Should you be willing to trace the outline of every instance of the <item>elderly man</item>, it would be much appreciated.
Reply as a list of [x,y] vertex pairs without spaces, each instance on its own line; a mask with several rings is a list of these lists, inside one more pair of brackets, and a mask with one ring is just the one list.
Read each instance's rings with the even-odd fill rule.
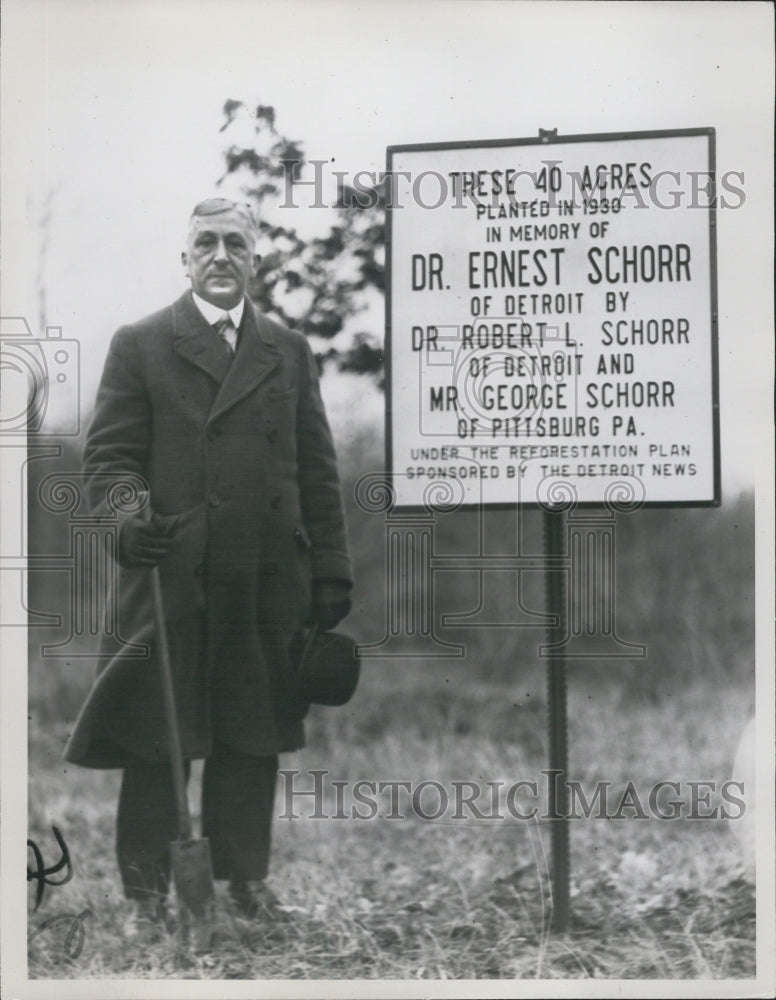
[[66,759],[89,768],[124,768],[116,825],[118,862],[126,895],[153,916],[161,914],[171,872],[168,845],[176,836],[176,821],[149,587],[149,567],[159,566],[185,761],[204,757],[202,831],[209,838],[215,878],[229,880],[233,902],[249,916],[268,909],[274,898],[263,882],[267,872],[278,753],[302,746],[304,706],[295,697],[289,641],[307,623],[330,629],[350,610],[351,578],[335,454],[319,390],[316,365],[306,338],[261,316],[245,293],[261,259],[255,255],[256,225],[247,206],[213,198],[194,207],[182,260],[192,287],[170,306],[117,332],[109,349],[83,459],[91,509],[112,514],[120,482],[144,482],[151,510],[120,514],[117,550],[120,652],[103,657],[97,679],[67,745]]

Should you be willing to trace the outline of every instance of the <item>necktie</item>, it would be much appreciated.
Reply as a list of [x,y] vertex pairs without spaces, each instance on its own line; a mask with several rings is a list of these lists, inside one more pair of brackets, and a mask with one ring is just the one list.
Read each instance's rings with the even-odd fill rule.
[[233,356],[235,352],[236,346],[237,333],[230,316],[228,312],[224,312],[221,318],[214,325],[216,331],[229,351],[230,355]]

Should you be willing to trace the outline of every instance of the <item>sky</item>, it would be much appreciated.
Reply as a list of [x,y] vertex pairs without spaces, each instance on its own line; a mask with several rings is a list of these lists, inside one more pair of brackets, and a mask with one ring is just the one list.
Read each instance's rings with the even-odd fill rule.
[[[743,171],[746,200],[740,209],[718,213],[719,329],[723,483],[733,490],[751,485],[769,433],[772,360],[772,8],[766,3],[574,3],[402,0],[387,2],[273,2],[269,0],[112,0],[4,0],[2,42],[3,316],[26,316],[38,336],[41,292],[45,294],[46,322],[80,343],[82,410],[91,404],[111,334],[118,326],[169,303],[186,286],[179,259],[190,205],[212,192],[223,169],[222,151],[237,131],[219,132],[226,99],[274,105],[281,133],[303,142],[307,156],[348,172],[384,169],[387,146],[394,144],[536,136],[538,128],[557,128],[560,135],[714,126],[717,133],[717,172]],[[357,398],[360,421],[382,422],[382,398],[353,379],[330,379],[324,385],[333,423],[343,434]],[[292,222],[304,232],[320,228],[325,213],[299,208]]]

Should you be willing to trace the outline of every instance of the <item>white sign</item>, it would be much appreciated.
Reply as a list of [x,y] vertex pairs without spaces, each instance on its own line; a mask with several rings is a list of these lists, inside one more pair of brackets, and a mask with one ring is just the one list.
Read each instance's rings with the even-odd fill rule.
[[390,148],[388,368],[388,459],[398,506],[421,506],[434,498],[456,503],[493,505],[546,502],[549,491],[563,482],[580,503],[600,503],[618,491],[649,504],[711,504],[719,502],[714,213],[715,197],[734,205],[741,196],[733,177],[713,186],[713,129],[688,131],[449,144]]

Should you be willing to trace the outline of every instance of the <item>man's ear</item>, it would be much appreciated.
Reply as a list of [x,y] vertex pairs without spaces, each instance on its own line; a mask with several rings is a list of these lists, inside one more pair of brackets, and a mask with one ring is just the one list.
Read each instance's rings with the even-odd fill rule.
[[262,260],[262,255],[258,254],[254,254],[253,261],[253,271],[255,276],[258,272],[258,270]]
[[181,254],[181,262],[184,269],[187,269],[188,261],[187,255],[186,251],[182,251]]

